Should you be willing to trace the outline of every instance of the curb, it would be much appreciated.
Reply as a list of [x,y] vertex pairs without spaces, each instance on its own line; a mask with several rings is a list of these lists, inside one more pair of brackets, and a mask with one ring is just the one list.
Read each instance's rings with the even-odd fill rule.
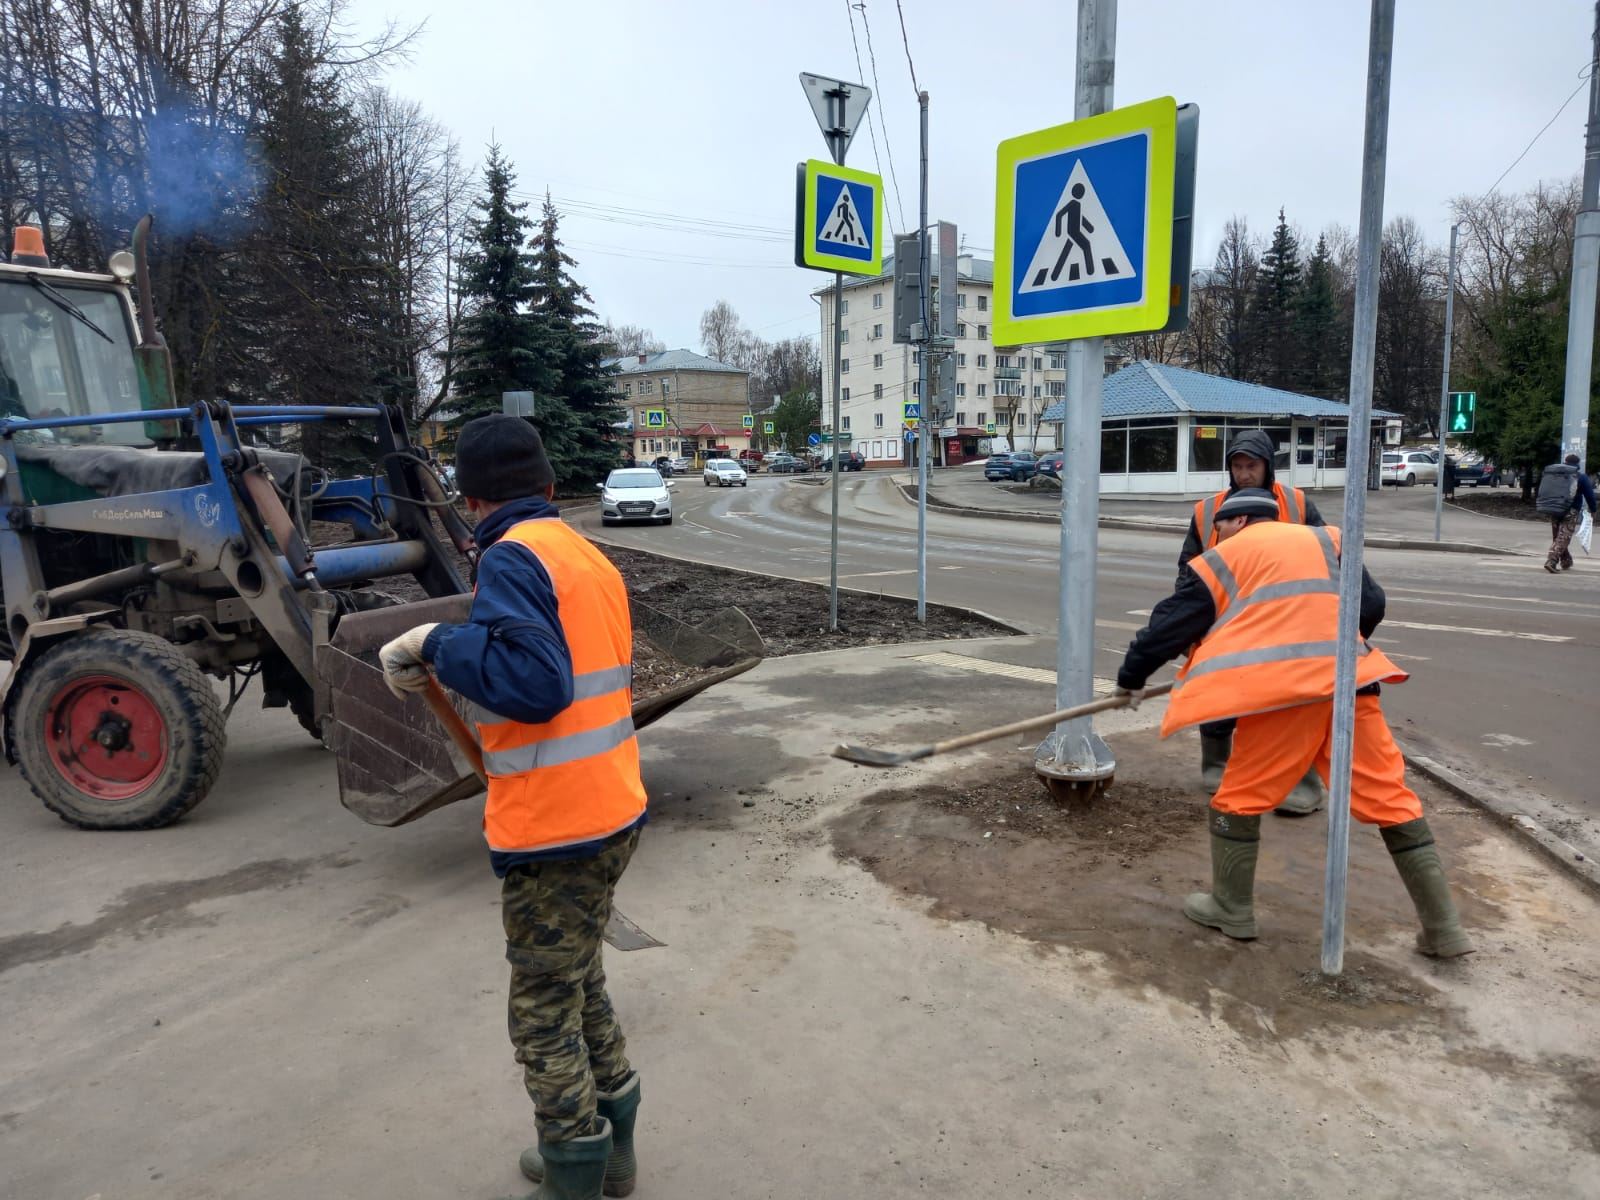
[[[741,574],[801,583],[827,591],[827,583],[816,584],[790,575],[744,567],[729,567],[723,564],[645,549],[615,540],[595,531],[583,530],[582,535],[592,541],[635,552],[712,568],[736,575]],[[929,609],[935,608],[989,622],[997,627],[996,637],[1035,636],[1033,632],[984,611],[950,604],[929,602]],[[880,592],[840,585],[838,589],[841,595],[854,595],[869,599],[901,600],[914,607],[916,600],[901,597],[887,596]],[[880,645],[921,644],[909,642],[905,643],[876,643]],[[947,639],[932,639],[943,644],[958,639]],[[861,647],[841,647],[840,650],[855,650]],[[817,651],[812,653],[830,653],[835,651]]]
[[1431,757],[1417,753],[1396,739],[1407,765],[1425,777],[1458,797],[1496,817],[1579,883],[1600,896],[1600,861],[1578,849],[1523,812],[1516,804],[1474,786],[1471,782]]
[[[1525,552],[1466,542],[1450,542],[1368,535],[1363,544],[1370,548],[1465,553],[1488,556],[1529,557]],[[952,504],[934,497],[930,488],[928,506],[953,515],[975,518],[1017,521],[1055,525],[1060,519],[1052,514],[1028,512],[1011,512]],[[1166,533],[1184,530],[1187,526],[1187,521],[1102,515],[1098,519],[1099,527]],[[906,502],[914,505],[917,500],[912,486],[896,480],[895,485]]]

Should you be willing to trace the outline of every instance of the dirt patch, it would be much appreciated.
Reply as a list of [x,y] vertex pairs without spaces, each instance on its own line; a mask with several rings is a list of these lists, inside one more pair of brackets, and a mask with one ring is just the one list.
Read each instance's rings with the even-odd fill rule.
[[1548,523],[1549,517],[1536,511],[1532,498],[1524,501],[1520,489],[1463,488],[1458,486],[1452,499],[1446,502],[1459,508],[1479,514],[1538,523]]
[[761,634],[770,657],[860,646],[942,639],[994,636],[1014,632],[998,623],[939,606],[929,604],[927,625],[917,623],[912,601],[841,592],[838,632],[828,630],[828,590],[818,585],[699,564],[605,544],[599,548],[617,565],[627,584],[630,597],[693,626],[730,603],[744,610]]
[[[976,921],[1049,947],[1088,953],[1114,984],[1136,995],[1161,992],[1253,1040],[1312,1039],[1325,1030],[1441,1027],[1452,1015],[1427,975],[1461,969],[1418,958],[1414,969],[1398,969],[1366,949],[1412,936],[1415,914],[1375,831],[1359,825],[1352,830],[1346,970],[1333,982],[1306,967],[1318,960],[1326,814],[1301,819],[1267,818],[1255,892],[1260,939],[1239,943],[1188,922],[1180,910],[1184,894],[1209,888],[1210,870],[1205,798],[1196,785],[1196,746],[1183,737],[1152,746],[1146,735],[1113,746],[1122,765],[1112,790],[1084,806],[1061,807],[1047,795],[1028,764],[997,756],[991,768],[968,768],[975,783],[875,792],[829,824],[836,855],[858,863],[883,882],[928,904],[931,916],[954,921]],[[1466,871],[1454,870],[1456,893],[1468,923],[1483,930],[1500,924],[1501,914]],[[1478,815],[1435,811],[1430,821],[1447,855],[1480,839]]]

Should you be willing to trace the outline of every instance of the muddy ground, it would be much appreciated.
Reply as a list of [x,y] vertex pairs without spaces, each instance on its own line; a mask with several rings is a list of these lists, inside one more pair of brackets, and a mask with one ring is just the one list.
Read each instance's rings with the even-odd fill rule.
[[[1047,797],[1029,765],[1003,755],[992,770],[967,769],[960,783],[872,793],[830,824],[834,850],[944,919],[975,922],[1052,947],[1093,952],[1115,984],[1138,995],[1154,990],[1227,1024],[1249,1040],[1314,1039],[1325,1029],[1408,1027],[1447,1033],[1454,1016],[1431,979],[1464,967],[1417,958],[1413,969],[1398,970],[1364,949],[1415,929],[1415,913],[1374,829],[1352,826],[1346,970],[1336,982],[1307,967],[1319,957],[1326,815],[1265,818],[1255,900],[1262,936],[1254,942],[1235,942],[1186,921],[1179,906],[1185,893],[1210,888],[1205,796],[1196,788],[1194,745],[1183,737],[1160,743],[1142,735],[1110,740],[1120,760],[1138,756],[1137,780],[1118,781],[1108,794],[1084,805],[1061,806]],[[1475,930],[1492,931],[1503,922],[1495,884],[1458,865],[1492,818],[1449,801],[1435,800],[1428,808],[1465,920]],[[1590,1123],[1600,1139],[1600,1095],[1591,1095]]]
[[1531,499],[1524,501],[1520,488],[1515,489],[1482,487],[1474,488],[1458,486],[1453,497],[1448,503],[1475,513],[1532,522],[1548,523],[1548,517],[1537,512]]

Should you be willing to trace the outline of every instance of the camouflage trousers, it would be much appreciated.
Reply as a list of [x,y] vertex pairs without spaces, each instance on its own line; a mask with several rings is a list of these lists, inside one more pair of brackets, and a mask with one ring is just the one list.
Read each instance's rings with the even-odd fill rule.
[[1581,508],[1575,508],[1563,518],[1551,517],[1552,535],[1552,544],[1547,555],[1547,561],[1550,566],[1570,569],[1573,565],[1573,560],[1570,550],[1570,544],[1581,522]]
[[544,1140],[561,1141],[594,1133],[596,1126],[596,1090],[615,1090],[632,1070],[625,1055],[625,1039],[607,994],[602,959],[602,937],[611,913],[614,890],[638,844],[637,828],[609,839],[598,856],[512,866],[503,881],[502,906],[510,967],[509,1032]]

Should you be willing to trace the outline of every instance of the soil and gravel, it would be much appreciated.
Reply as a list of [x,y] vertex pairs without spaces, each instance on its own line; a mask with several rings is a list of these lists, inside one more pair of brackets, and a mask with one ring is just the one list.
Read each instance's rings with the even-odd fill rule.
[[[1443,1029],[1452,1016],[1426,972],[1455,970],[1448,964],[1403,971],[1363,948],[1410,935],[1416,917],[1375,831],[1358,825],[1352,831],[1347,974],[1333,983],[1305,967],[1317,957],[1326,817],[1267,818],[1257,882],[1257,914],[1264,933],[1255,943],[1234,942],[1189,923],[1180,912],[1183,895],[1210,887],[1205,800],[1195,780],[1195,746],[1185,737],[1155,744],[1147,734],[1111,739],[1117,757],[1130,764],[1109,791],[1091,801],[1064,806],[1047,795],[1030,766],[1005,753],[965,767],[958,781],[873,792],[829,824],[834,851],[946,920],[975,922],[1050,947],[1091,952],[1112,983],[1132,993],[1161,992],[1229,1024],[1252,1041],[1315,1036],[1324,1027]],[[1481,839],[1483,816],[1424,793],[1436,834],[1450,859]],[[1503,920],[1490,887],[1457,866],[1453,881],[1468,924],[1482,932]]]
[[1548,517],[1536,511],[1532,498],[1524,501],[1520,489],[1462,488],[1458,486],[1454,498],[1446,503],[1478,514],[1532,522],[1548,523]]

